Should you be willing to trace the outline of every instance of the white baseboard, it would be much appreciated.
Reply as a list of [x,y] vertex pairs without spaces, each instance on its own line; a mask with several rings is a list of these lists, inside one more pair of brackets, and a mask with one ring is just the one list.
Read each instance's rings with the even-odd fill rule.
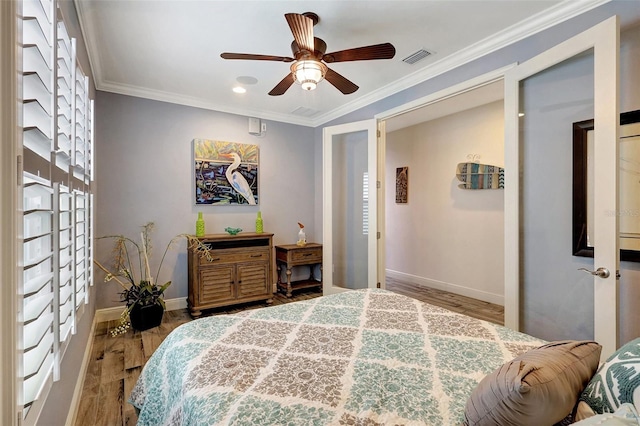
[[92,351],[97,321],[96,320],[97,316],[94,316],[85,350],[73,394],[68,415],[65,424],[67,426],[71,426],[75,425],[80,404],[80,400],[89,364]]
[[[118,307],[107,308],[96,310],[95,315],[95,319],[97,323],[101,322],[119,319],[124,309],[123,305]],[[187,298],[174,298],[172,299],[165,299],[166,309],[167,311],[185,309],[187,308]]]
[[414,275],[387,269],[386,272],[387,276],[421,286],[442,290],[461,295],[504,306],[504,296],[472,288],[422,277]]
[[166,309],[168,311],[186,309],[187,309],[187,299],[188,298],[185,297],[181,298],[165,299]]

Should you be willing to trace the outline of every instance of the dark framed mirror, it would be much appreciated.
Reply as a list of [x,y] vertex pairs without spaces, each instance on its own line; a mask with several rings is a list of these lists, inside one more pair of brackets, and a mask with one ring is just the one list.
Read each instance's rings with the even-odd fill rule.
[[[622,113],[620,117],[620,143],[619,147],[620,163],[620,199],[618,212],[611,212],[619,216],[620,226],[620,259],[624,261],[640,262],[640,110]],[[573,123],[573,214],[572,247],[574,256],[593,257],[594,253],[594,247],[592,242],[591,229],[589,195],[592,191],[591,184],[591,150],[593,137],[594,119]]]

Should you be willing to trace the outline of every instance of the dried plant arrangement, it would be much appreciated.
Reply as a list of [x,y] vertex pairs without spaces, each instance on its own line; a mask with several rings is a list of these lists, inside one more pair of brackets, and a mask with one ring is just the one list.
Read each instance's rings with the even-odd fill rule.
[[120,301],[125,302],[126,306],[120,317],[120,325],[110,332],[114,336],[124,333],[131,327],[130,315],[133,308],[154,305],[160,305],[164,311],[166,307],[163,296],[165,291],[171,285],[171,281],[167,281],[162,284],[158,284],[158,279],[167,253],[180,239],[185,238],[189,248],[195,249],[202,257],[211,260],[209,249],[196,236],[189,234],[179,234],[172,238],[166,246],[155,275],[151,275],[150,261],[153,251],[151,235],[154,228],[154,223],[150,222],[142,226],[139,242],[124,235],[110,235],[99,237],[97,239],[114,239],[111,268],[105,267],[101,262],[94,260],[95,265],[106,273],[105,282],[115,281],[121,286]]

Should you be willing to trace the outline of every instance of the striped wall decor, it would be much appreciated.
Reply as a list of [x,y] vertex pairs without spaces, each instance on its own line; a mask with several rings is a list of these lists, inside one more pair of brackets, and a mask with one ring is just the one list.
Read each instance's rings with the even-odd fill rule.
[[504,189],[504,168],[496,166],[490,165],[467,162],[468,163],[460,163],[457,165],[456,176],[462,183],[458,185],[459,188],[466,189]]

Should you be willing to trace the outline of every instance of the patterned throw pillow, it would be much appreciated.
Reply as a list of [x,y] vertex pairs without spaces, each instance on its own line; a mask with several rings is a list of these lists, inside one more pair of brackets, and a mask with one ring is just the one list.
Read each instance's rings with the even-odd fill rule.
[[[611,413],[615,411],[624,403],[634,403],[634,391],[636,398],[640,400],[640,337],[624,345],[606,360],[590,381],[580,397],[580,402],[584,401],[596,414]],[[635,402],[640,404],[639,400]]]

